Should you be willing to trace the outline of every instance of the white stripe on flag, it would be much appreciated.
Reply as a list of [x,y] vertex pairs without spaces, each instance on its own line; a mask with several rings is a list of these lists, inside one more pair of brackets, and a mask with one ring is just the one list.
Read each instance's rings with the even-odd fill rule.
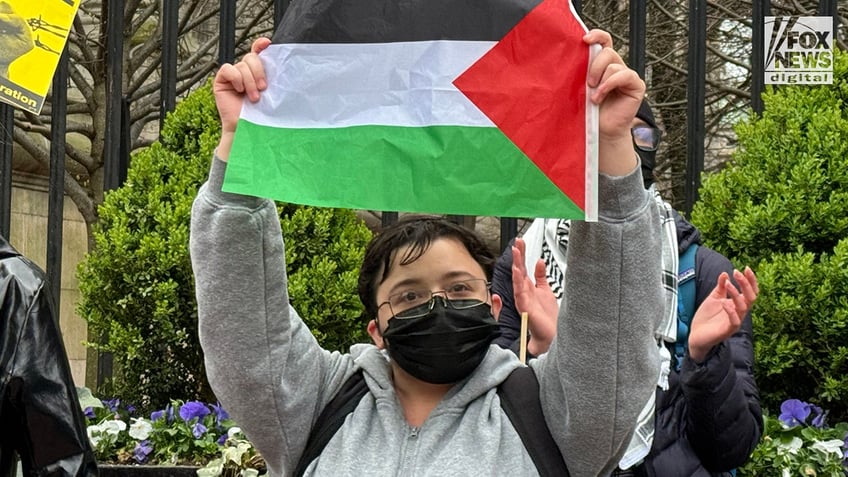
[[260,125],[291,128],[325,128],[363,125],[420,126],[444,125],[494,127],[493,123],[453,85],[452,81],[494,46],[496,42],[442,40],[438,41],[355,44],[274,44],[259,55],[265,67],[269,86],[257,103],[246,102],[241,114],[241,118]]

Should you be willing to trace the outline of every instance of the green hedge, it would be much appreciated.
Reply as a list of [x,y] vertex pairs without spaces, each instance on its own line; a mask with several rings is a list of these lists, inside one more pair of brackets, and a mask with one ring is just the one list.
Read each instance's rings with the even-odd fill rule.
[[739,266],[750,265],[758,272],[761,294],[753,312],[757,380],[765,407],[776,413],[783,399],[795,398],[814,403],[831,410],[831,420],[846,420],[848,416],[848,53],[836,51],[833,85],[801,86],[783,86],[764,94],[764,113],[736,125],[739,146],[729,166],[719,173],[706,177],[692,216],[693,221],[703,232],[708,244],[729,257]]
[[[90,345],[113,354],[115,365],[114,379],[97,394],[118,398],[146,409],[165,406],[172,399],[215,401],[206,379],[197,333],[197,313],[188,247],[191,203],[200,185],[205,181],[213,151],[219,139],[220,127],[211,89],[208,85],[192,93],[168,116],[159,142],[133,156],[126,183],[108,194],[99,209],[100,220],[94,231],[95,247],[77,269],[82,297],[77,310],[88,323],[90,336],[109,339],[94,339]],[[319,208],[280,204],[281,225],[287,239],[286,251],[292,301],[325,348],[343,350],[353,343],[368,339],[356,290],[356,277],[370,232],[351,210]]]

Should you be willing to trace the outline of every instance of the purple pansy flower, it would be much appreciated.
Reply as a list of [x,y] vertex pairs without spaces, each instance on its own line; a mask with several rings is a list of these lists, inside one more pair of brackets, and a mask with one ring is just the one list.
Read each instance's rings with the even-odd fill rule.
[[820,407],[811,404],[811,407],[813,418],[811,421],[811,425],[816,428],[820,428],[824,427],[826,414]]
[[110,412],[114,412],[113,413],[117,411],[120,404],[120,399],[118,398],[114,398],[116,399],[105,400],[107,401],[102,401],[104,405],[108,408]]
[[145,441],[137,442],[135,448],[133,452],[133,456],[134,460],[140,464],[145,463],[153,450],[153,445],[147,440],[143,440]]
[[92,419],[96,417],[93,407],[90,406],[85,408],[84,413],[84,414],[87,418]]
[[174,420],[174,410],[172,405],[170,404],[169,403],[166,407],[165,411],[167,418],[167,422],[171,424]]
[[152,412],[150,416],[151,421],[156,421],[165,417],[165,410],[158,410],[153,412]]
[[196,439],[200,439],[207,430],[207,428],[202,424],[198,422],[193,426],[192,431],[193,434]]
[[128,405],[126,408],[127,412],[131,415],[136,411],[136,407],[132,405]]
[[216,415],[216,421],[214,422],[220,423],[220,422],[229,418],[228,414],[219,403],[217,404],[210,404],[214,411]]
[[787,427],[794,427],[805,423],[811,412],[810,405],[797,399],[790,399],[785,401],[781,405],[781,413],[778,420],[782,421]]
[[225,445],[226,442],[228,437],[228,433],[226,432],[224,432],[219,438],[217,441],[217,444],[221,446]]
[[187,422],[194,418],[201,419],[212,412],[204,403],[197,401],[188,401],[180,407],[179,414],[182,419]]
[[843,461],[848,465],[848,433],[846,433],[846,435],[844,439],[843,453],[844,459]]

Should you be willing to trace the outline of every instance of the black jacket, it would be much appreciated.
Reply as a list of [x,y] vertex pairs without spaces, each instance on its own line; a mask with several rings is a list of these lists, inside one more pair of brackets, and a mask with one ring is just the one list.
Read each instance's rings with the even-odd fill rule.
[[[667,391],[657,390],[654,441],[650,452],[642,466],[647,475],[654,477],[706,477],[729,476],[729,470],[743,466],[759,442],[763,424],[758,391],[753,374],[754,359],[751,317],[749,313],[745,318],[739,331],[711,351],[705,361],[699,365],[686,356],[680,372],[672,370]],[[511,276],[512,257],[509,246],[495,264],[492,282],[492,292],[501,296],[504,306],[499,317],[502,335],[496,342],[503,347],[515,349],[520,327],[520,317],[515,309]],[[704,246],[700,246],[696,255],[696,309],[711,292],[721,272],[726,271],[732,278],[733,266],[726,257]],[[700,243],[700,232],[679,214],[675,216],[680,254],[693,243]]]
[[43,272],[39,267],[21,255],[0,236],[0,475],[0,477],[13,476],[15,452],[20,457],[24,476],[97,476],[97,467],[87,436],[85,422],[72,379],[69,365]]

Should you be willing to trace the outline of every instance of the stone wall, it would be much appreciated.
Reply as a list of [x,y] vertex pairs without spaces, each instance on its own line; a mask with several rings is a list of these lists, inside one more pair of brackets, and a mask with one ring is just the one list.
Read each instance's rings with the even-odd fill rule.
[[[60,325],[74,380],[77,386],[86,386],[86,348],[82,345],[87,338],[87,324],[74,311],[80,295],[76,273],[76,266],[83,258],[87,250],[87,240],[85,224],[74,203],[66,197],[64,201],[64,211],[60,311]],[[11,227],[9,241],[13,247],[46,270],[48,199],[46,179],[38,176],[23,174],[13,174],[13,182],[11,212]]]

